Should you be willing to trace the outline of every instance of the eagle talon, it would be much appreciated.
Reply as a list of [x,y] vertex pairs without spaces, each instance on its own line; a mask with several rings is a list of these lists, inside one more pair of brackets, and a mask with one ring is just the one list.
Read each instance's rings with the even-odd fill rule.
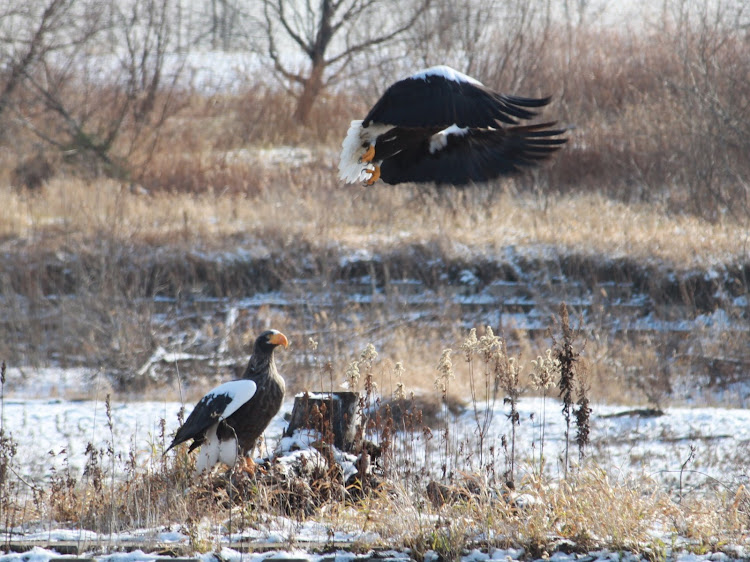
[[360,163],[371,162],[373,159],[375,155],[375,150],[374,145],[371,144],[365,152],[360,158],[359,161]]
[[371,171],[367,170],[371,173],[369,178],[365,180],[364,185],[367,186],[372,186],[381,176],[381,170],[379,165],[375,165]]
[[244,457],[241,462],[240,470],[245,473],[252,477],[256,474],[257,466],[253,459],[248,457]]

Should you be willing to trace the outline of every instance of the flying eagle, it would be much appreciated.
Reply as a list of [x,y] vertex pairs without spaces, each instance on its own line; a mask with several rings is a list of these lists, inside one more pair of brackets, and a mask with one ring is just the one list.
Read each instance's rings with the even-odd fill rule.
[[285,382],[278,373],[273,356],[274,349],[279,345],[288,346],[288,341],[285,335],[276,330],[262,332],[255,342],[253,351],[242,379],[224,383],[211,390],[201,399],[177,432],[167,451],[189,439],[193,439],[188,452],[200,447],[196,465],[196,473],[201,473],[220,462],[233,467],[238,458],[245,457],[247,463],[253,452],[257,440],[281,407],[285,391]]
[[476,80],[447,66],[436,66],[424,70],[391,85],[362,121],[353,121],[343,142],[339,166],[339,178],[349,183],[363,182],[372,186],[379,178],[390,185],[405,182],[432,182],[457,185],[486,181],[518,171],[548,157],[565,143],[565,128],[555,128],[555,122],[519,126],[520,120],[529,120],[538,114],[531,109],[546,107],[551,98],[527,98],[500,94],[489,89]]

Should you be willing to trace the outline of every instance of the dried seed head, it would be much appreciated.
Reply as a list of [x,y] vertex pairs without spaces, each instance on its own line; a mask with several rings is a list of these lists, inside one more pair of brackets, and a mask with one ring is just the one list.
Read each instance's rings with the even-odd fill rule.
[[395,363],[394,370],[394,374],[399,381],[405,373],[405,369],[402,362],[400,361]]
[[493,355],[497,358],[502,355],[503,351],[502,339],[493,332],[491,326],[486,326],[485,333],[479,340],[477,348],[484,358],[488,363],[493,359]]
[[531,382],[535,389],[540,390],[547,390],[554,382],[555,376],[559,369],[560,364],[558,359],[552,356],[552,352],[549,348],[546,352],[546,358],[541,356],[531,362],[533,366],[530,376]]
[[404,385],[402,381],[402,378],[405,372],[405,370],[402,362],[398,361],[394,366],[394,375],[397,381],[396,386],[394,393],[394,398],[398,400],[404,399],[406,395]]
[[404,400],[406,396],[405,391],[404,385],[402,382],[398,382],[394,391],[394,398],[397,400]]
[[358,381],[360,377],[359,364],[357,360],[351,361],[346,370],[346,377],[348,381],[350,390],[356,389],[358,385]]
[[435,387],[444,396],[446,395],[450,379],[454,379],[454,375],[451,357],[452,349],[448,348],[443,350],[442,354],[437,366],[438,376],[435,381]]
[[308,340],[308,348],[313,352],[317,350],[318,346],[318,342],[316,341],[311,337]]
[[477,349],[478,341],[476,333],[476,328],[472,328],[467,338],[460,347],[464,352],[466,357],[467,362],[471,361],[473,356]]
[[360,363],[365,362],[370,362],[377,358],[378,354],[373,344],[369,342],[366,347],[362,352],[360,356]]

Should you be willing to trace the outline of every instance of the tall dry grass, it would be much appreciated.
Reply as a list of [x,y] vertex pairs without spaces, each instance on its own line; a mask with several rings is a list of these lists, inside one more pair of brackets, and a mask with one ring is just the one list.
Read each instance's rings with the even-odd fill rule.
[[[459,309],[447,301],[465,269],[483,280],[512,278],[518,262],[542,270],[542,288],[555,292],[554,277],[567,276],[592,285],[598,294],[588,349],[602,367],[592,374],[593,395],[662,402],[670,396],[675,371],[695,373],[700,383],[736,379],[742,373],[744,340],[726,332],[704,339],[709,330],[684,337],[632,334],[616,339],[605,333],[610,299],[598,282],[609,275],[654,299],[657,316],[671,319],[675,309],[689,316],[709,312],[746,292],[749,231],[746,213],[748,90],[744,32],[729,15],[693,12],[683,3],[640,30],[551,23],[510,62],[488,47],[472,57],[480,78],[502,91],[511,83],[515,94],[552,94],[554,101],[544,115],[575,125],[568,144],[546,167],[519,178],[461,190],[428,186],[342,187],[336,177],[337,148],[351,118],[361,117],[387,84],[362,85],[370,76],[386,78],[379,70],[357,76],[356,87],[325,93],[304,128],[291,118],[294,100],[285,92],[251,80],[235,93],[160,92],[157,105],[171,108],[148,136],[128,118],[114,148],[130,169],[117,180],[91,175],[98,168],[49,149],[18,122],[2,117],[14,139],[0,150],[0,239],[5,258],[0,269],[0,289],[7,304],[0,328],[0,355],[17,364],[95,365],[111,369],[123,384],[148,361],[164,333],[178,324],[214,343],[225,311],[207,312],[192,302],[194,295],[232,299],[282,288],[302,301],[310,284],[298,289],[292,282],[299,277],[335,294],[332,310],[311,313],[303,304],[284,308],[256,307],[239,332],[254,332],[270,323],[294,326],[301,340],[323,334],[332,359],[342,363],[353,353],[346,343],[376,337],[392,351],[390,359],[413,357],[411,374],[429,389],[429,359],[462,329]],[[440,316],[457,320],[439,330],[403,320],[398,280],[415,280],[447,302]],[[61,91],[75,108],[92,99],[92,123],[102,129],[113,116],[109,103],[118,94],[113,84],[85,90],[86,97],[70,85]],[[383,307],[354,306],[334,288],[369,277],[376,299],[385,294]],[[532,353],[540,335],[516,330],[512,323],[504,326],[514,346]],[[37,188],[22,187],[35,162],[50,174]],[[166,322],[153,297],[173,298],[176,310]],[[239,358],[246,352],[238,337],[229,350]],[[42,111],[30,97],[28,111]],[[200,374],[220,375],[205,365]],[[311,377],[302,372],[300,386]]]
[[[748,151],[748,81],[743,79],[749,72],[742,13],[702,10],[700,3],[679,3],[637,29],[608,27],[591,22],[568,26],[548,20],[528,29],[527,48],[518,50],[510,62],[491,45],[504,44],[490,33],[480,41],[481,53],[468,58],[489,85],[510,93],[552,95],[553,101],[544,116],[574,126],[566,149],[540,172],[514,183],[517,188],[550,193],[599,193],[627,203],[657,204],[672,213],[688,213],[714,222],[747,221]],[[202,96],[196,93],[162,92],[157,105],[170,108],[147,134],[139,122],[126,120],[112,150],[127,169],[124,179],[150,191],[255,194],[276,184],[277,176],[233,155],[239,148],[287,145],[312,148],[316,162],[298,181],[320,198],[338,183],[333,172],[336,152],[350,120],[362,116],[387,84],[364,88],[359,75],[351,87],[325,93],[318,101],[305,128],[291,118],[295,100],[282,90],[250,80],[241,92]],[[25,175],[10,172],[25,170],[42,151],[54,174],[75,174],[86,167],[86,154],[63,158],[16,123],[7,123],[14,128],[13,142],[3,154],[2,182],[22,187]],[[86,99],[102,100],[91,108],[93,124],[104,129],[112,110],[113,87],[90,87]],[[308,183],[306,175],[322,175],[330,181]],[[74,91],[67,93],[72,107],[81,103]],[[387,80],[376,71],[372,76]]]
[[[690,315],[717,307],[716,290],[742,295],[748,229],[732,221],[711,223],[691,215],[669,215],[660,206],[622,203],[597,195],[472,194],[445,202],[418,189],[397,187],[366,190],[333,186],[322,172],[311,176],[308,168],[262,168],[255,173],[275,178],[272,189],[265,183],[257,193],[140,193],[117,181],[88,184],[75,179],[55,179],[41,193],[7,191],[0,215],[5,256],[0,283],[6,304],[0,352],[11,364],[101,365],[118,383],[120,390],[156,387],[173,380],[168,367],[164,376],[136,383],[133,378],[159,343],[175,348],[168,335],[176,328],[200,335],[200,354],[214,348],[230,300],[283,289],[285,299],[298,298],[299,305],[275,307],[252,306],[237,333],[256,333],[271,324],[285,327],[300,343],[320,334],[330,355],[324,358],[343,365],[359,341],[373,339],[396,361],[409,356],[410,375],[430,389],[430,361],[461,328],[461,310],[447,298],[460,286],[460,271],[471,271],[483,284],[512,275],[506,268],[518,259],[525,271],[547,272],[549,287],[527,288],[531,291],[557,291],[550,279],[560,274],[594,284],[615,277],[634,284],[632,291],[650,294],[665,318],[681,307]],[[706,374],[718,358],[741,358],[742,339],[726,337],[706,347],[709,330],[656,342],[651,335],[614,338],[606,332],[610,297],[601,293],[601,303],[595,303],[589,351],[601,367],[593,375],[594,395],[664,403],[677,372],[673,357],[695,362],[687,370]],[[441,315],[457,320],[436,330],[437,317],[405,322],[402,308],[409,291],[397,282],[412,278],[445,302]],[[375,304],[362,306],[348,300],[347,283],[369,276]],[[528,334],[509,325],[503,327],[514,345],[533,353],[540,334]],[[329,292],[332,307],[313,313],[304,304],[311,292]],[[227,349],[239,365],[247,351],[239,339]],[[199,301],[204,297],[231,299],[208,311]],[[713,284],[700,272],[710,268],[726,272]],[[706,351],[705,360],[689,357],[697,342]],[[310,376],[302,370],[292,388],[304,388]],[[218,374],[213,368],[196,367],[195,377]],[[736,368],[726,363],[727,377],[737,377]],[[459,381],[456,392],[468,391],[467,381]],[[154,302],[156,296],[173,299],[162,305]],[[697,278],[695,288],[681,282]],[[296,285],[295,279],[308,279],[308,284]],[[166,319],[162,309],[172,307]]]
[[[228,534],[267,532],[285,527],[283,548],[293,548],[302,522],[312,522],[332,532],[364,533],[351,549],[408,549],[415,560],[428,559],[430,550],[447,560],[458,560],[471,549],[522,548],[528,556],[547,558],[557,551],[585,552],[603,549],[660,558],[681,550],[699,554],[714,552],[732,553],[742,545],[750,515],[748,495],[743,486],[724,482],[715,493],[663,489],[645,474],[632,479],[618,477],[587,461],[585,453],[564,472],[544,470],[545,464],[561,461],[544,458],[536,451],[483,442],[480,434],[460,438],[440,392],[447,389],[458,369],[473,370],[478,391],[473,397],[477,429],[481,433],[485,406],[491,406],[499,382],[498,400],[530,388],[528,365],[518,356],[510,352],[490,329],[469,332],[450,344],[457,364],[451,365],[445,350],[431,362],[441,365],[432,372],[439,391],[426,404],[447,410],[429,419],[412,396],[397,420],[390,407],[404,396],[374,383],[374,374],[389,368],[397,381],[404,375],[395,365],[388,366],[373,345],[367,345],[349,367],[351,388],[362,391],[363,436],[378,439],[379,448],[373,450],[367,480],[362,473],[345,482],[331,456],[319,467],[313,457],[300,465],[267,464],[253,475],[221,468],[199,479],[191,474],[194,460],[183,445],[172,455],[161,455],[170,437],[155,434],[146,463],[137,463],[135,450],[123,455],[122,445],[111,441],[99,449],[89,446],[82,479],[66,467],[52,474],[47,485],[17,478],[19,461],[12,455],[12,438],[0,442],[0,486],[4,491],[0,512],[10,528],[33,528],[55,525],[101,533],[94,544],[82,540],[80,544],[109,552],[122,546],[116,533],[139,529],[146,549],[163,548],[155,534],[143,533],[143,529],[177,528],[190,538],[171,553],[185,555],[221,549]],[[550,362],[551,393],[557,395],[584,372],[581,363]],[[555,330],[565,354],[576,357],[582,349],[565,324],[565,311],[561,311],[560,324]],[[489,420],[505,427],[508,440],[515,422],[512,418]],[[112,422],[108,395],[105,404],[110,434]],[[321,440],[313,445],[324,454],[329,450]],[[508,386],[507,379],[522,370],[523,374]],[[233,547],[253,546],[240,540]],[[477,454],[477,442],[487,455]]]

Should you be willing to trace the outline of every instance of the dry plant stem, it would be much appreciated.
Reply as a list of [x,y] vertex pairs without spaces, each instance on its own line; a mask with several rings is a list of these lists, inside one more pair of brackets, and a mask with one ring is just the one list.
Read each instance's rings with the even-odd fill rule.
[[455,378],[451,356],[452,350],[449,348],[443,350],[437,367],[438,375],[435,381],[435,386],[440,395],[442,403],[444,426],[442,434],[443,450],[442,476],[444,479],[450,475],[450,458],[451,454],[450,439],[448,399],[448,393],[450,381]]
[[563,471],[566,477],[568,473],[571,419],[574,402],[574,396],[576,375],[574,365],[578,358],[578,353],[573,351],[573,344],[574,334],[570,324],[567,306],[562,302],[559,311],[559,320],[563,338],[555,343],[555,356],[560,366],[560,376],[558,382],[559,395],[562,401],[562,412],[566,427],[565,434],[564,464]]

